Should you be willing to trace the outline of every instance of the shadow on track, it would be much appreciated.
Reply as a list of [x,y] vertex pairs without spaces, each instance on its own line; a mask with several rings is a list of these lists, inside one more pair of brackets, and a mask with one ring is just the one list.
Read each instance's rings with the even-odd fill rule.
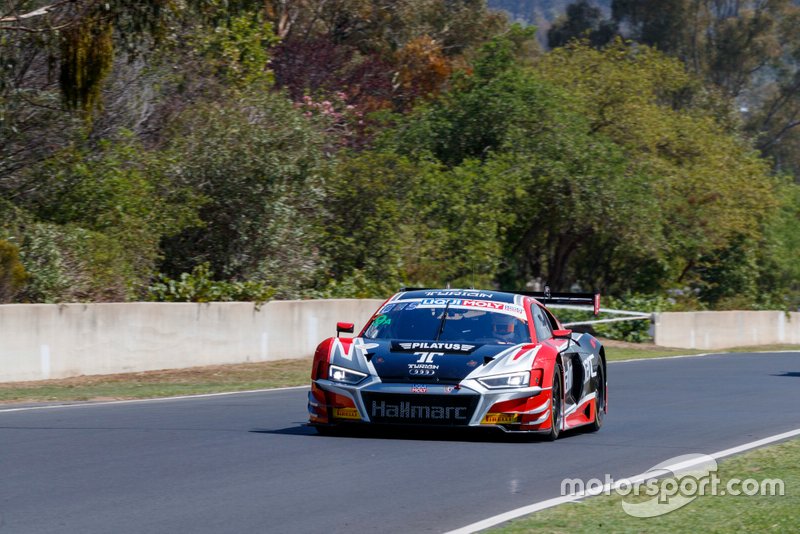
[[[382,426],[377,425],[368,427],[352,426],[344,426],[340,428],[327,428],[325,434],[321,434],[313,427],[306,424],[299,424],[295,426],[278,429],[252,429],[250,433],[302,436],[324,439],[382,439],[423,441],[511,443],[548,442],[538,435],[506,433],[498,429],[488,429],[478,428],[472,429],[430,428]],[[577,431],[567,431],[561,436],[568,439],[571,435],[581,433]]]
[[795,377],[800,378],[800,372],[784,372],[786,373],[778,374],[774,374],[771,376],[788,377]]

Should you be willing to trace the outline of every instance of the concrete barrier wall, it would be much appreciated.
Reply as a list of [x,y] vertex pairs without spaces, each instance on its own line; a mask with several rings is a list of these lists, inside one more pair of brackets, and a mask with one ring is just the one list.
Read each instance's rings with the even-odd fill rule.
[[[335,300],[270,302],[257,309],[253,303],[215,303],[207,304],[173,303],[65,304],[0,305],[0,382],[21,381],[211,365],[310,357],[320,340],[335,334],[336,321],[354,322],[358,331],[382,301],[376,300],[339,299]],[[655,327],[655,343],[660,346],[712,350],[740,346],[786,343],[800,344],[800,313],[734,311],[726,312],[657,313]]]
[[334,335],[337,321],[354,322],[358,331],[380,304],[381,300],[340,299],[319,301],[279,301],[266,303],[258,309],[251,303],[212,303],[208,304],[174,303],[64,304],[60,305],[38,304],[0,305],[0,382],[21,381],[211,365],[310,357],[318,343],[325,338]]
[[692,349],[713,350],[736,347],[776,344],[800,344],[800,313],[793,312],[789,314],[777,311],[723,311],[721,312],[668,312],[656,314],[655,325],[655,343],[660,346]]

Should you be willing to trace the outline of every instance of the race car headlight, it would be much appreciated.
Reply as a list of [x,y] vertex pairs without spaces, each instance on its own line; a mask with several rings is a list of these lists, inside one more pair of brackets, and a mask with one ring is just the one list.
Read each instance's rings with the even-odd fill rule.
[[484,378],[479,378],[477,382],[481,383],[484,387],[491,389],[505,388],[528,387],[530,380],[530,373],[526,371],[527,372],[521,372],[502,375],[498,375]]
[[345,368],[334,365],[329,365],[329,379],[337,382],[341,382],[349,384],[357,384],[367,377],[367,374],[350,369]]

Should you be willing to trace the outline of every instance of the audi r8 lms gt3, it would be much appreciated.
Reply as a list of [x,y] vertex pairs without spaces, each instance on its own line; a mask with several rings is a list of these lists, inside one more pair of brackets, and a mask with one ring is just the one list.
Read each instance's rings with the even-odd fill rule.
[[[379,308],[356,338],[332,337],[319,344],[314,357],[308,407],[311,422],[322,434],[340,426],[374,424],[465,427],[496,427],[508,432],[539,433],[554,441],[563,430],[584,426],[593,431],[601,428],[607,409],[607,370],[603,346],[593,336],[565,330],[543,303],[594,304],[595,314],[599,309],[599,294],[555,293],[515,293],[477,290],[415,289],[396,293]],[[352,323],[337,323],[337,333],[354,331]]]

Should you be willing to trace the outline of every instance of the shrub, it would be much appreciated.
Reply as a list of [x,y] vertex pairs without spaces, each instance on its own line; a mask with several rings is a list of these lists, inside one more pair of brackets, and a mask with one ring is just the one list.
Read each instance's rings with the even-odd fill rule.
[[204,263],[195,267],[191,273],[184,273],[176,280],[160,274],[156,283],[148,288],[149,300],[164,302],[208,302],[231,301],[253,301],[259,303],[267,302],[274,294],[275,290],[262,282],[254,281],[237,281],[233,282],[213,280],[213,274],[208,263]]
[[19,248],[14,244],[6,240],[0,239],[0,303],[4,303],[12,301],[17,292],[28,280],[29,276],[19,259]]

